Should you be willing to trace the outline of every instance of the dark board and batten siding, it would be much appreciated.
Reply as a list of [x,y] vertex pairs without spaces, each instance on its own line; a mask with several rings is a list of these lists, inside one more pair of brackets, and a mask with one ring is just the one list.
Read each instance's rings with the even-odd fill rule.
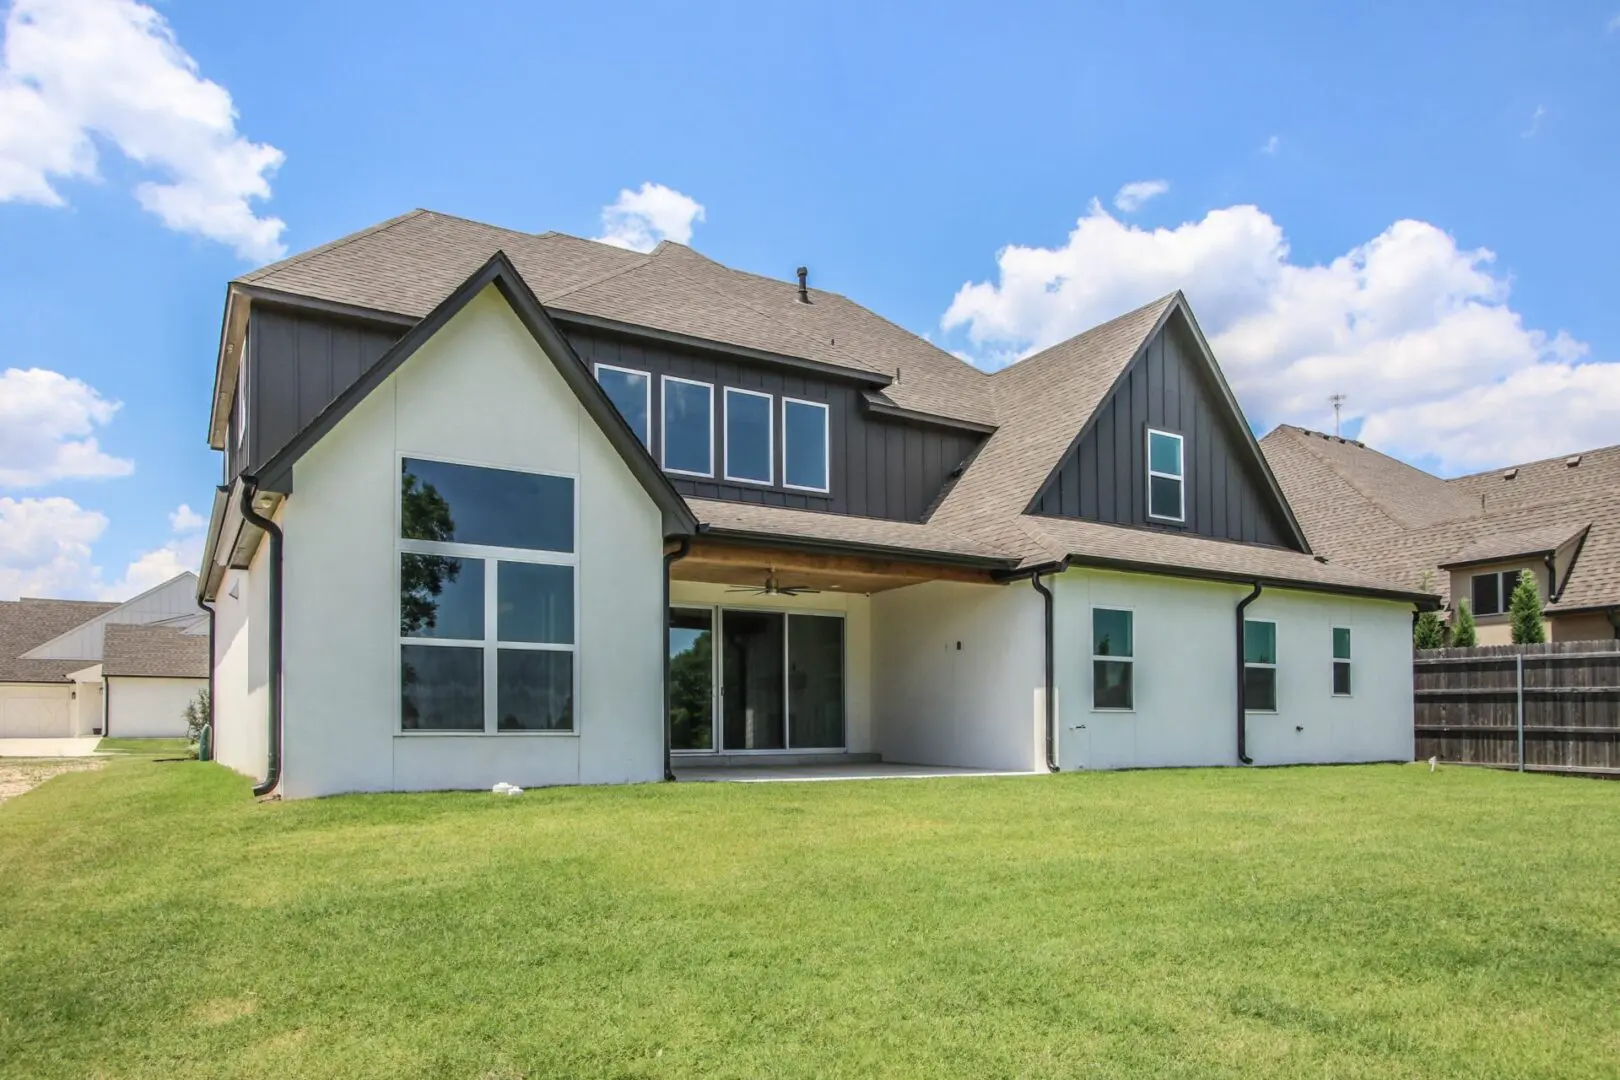
[[[651,437],[655,453],[661,444],[660,377],[666,374],[713,384],[715,480],[669,477],[682,495],[897,520],[920,521],[955,470],[975,452],[984,437],[955,430],[876,418],[864,410],[861,387],[793,370],[743,362],[728,357],[648,343],[595,330],[588,331],[564,326],[563,330],[583,362],[593,370],[598,363],[648,372],[654,380]],[[785,396],[829,404],[830,492],[825,495],[769,486],[723,482],[724,388],[728,386],[773,395],[775,478],[781,479],[781,398]]]
[[[564,326],[563,331],[588,369],[598,362],[649,372],[654,379],[652,433],[655,458],[661,441],[658,377],[667,374],[713,383],[715,470],[722,477],[723,388],[727,385],[773,395],[775,477],[781,480],[781,399],[783,395],[829,404],[830,492],[824,495],[786,489],[670,476],[682,495],[899,520],[921,520],[957,468],[975,452],[984,436],[946,428],[874,417],[865,411],[860,386],[763,363],[751,364],[725,356],[646,343],[633,338]],[[237,453],[233,411],[227,451],[230,476],[264,464],[380,358],[404,332],[399,328],[255,303],[249,324],[249,439],[245,457]]]
[[1213,538],[1296,548],[1279,506],[1253,464],[1212,380],[1205,374],[1184,329],[1173,318],[1148,345],[1111,396],[1098,407],[1095,422],[1076,446],[1072,447],[1035,500],[1034,513],[1135,526],[1179,528],[1147,518],[1146,430],[1150,427],[1184,435],[1186,485],[1186,531]]

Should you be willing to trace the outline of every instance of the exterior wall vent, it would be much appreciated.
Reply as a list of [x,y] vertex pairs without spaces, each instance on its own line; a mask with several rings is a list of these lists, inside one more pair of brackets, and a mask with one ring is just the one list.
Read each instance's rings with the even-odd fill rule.
[[1576,467],[1581,463],[1582,456],[1578,454],[1569,456],[1565,460],[1566,467]]
[[1518,468],[1514,467],[1505,470],[1502,475],[1505,480],[1511,480],[1515,479],[1518,473]]

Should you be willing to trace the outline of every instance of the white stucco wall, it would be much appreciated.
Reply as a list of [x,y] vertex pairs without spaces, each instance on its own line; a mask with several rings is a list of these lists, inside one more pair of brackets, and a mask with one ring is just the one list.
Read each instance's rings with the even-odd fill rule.
[[[1059,710],[1059,763],[1063,769],[1236,764],[1235,606],[1249,587],[1152,576],[1079,569],[1062,574],[1055,583],[1055,649]],[[1277,713],[1248,715],[1248,750],[1255,764],[1411,760],[1413,749],[1411,607],[1407,604],[1269,588],[1247,609],[1247,617],[1277,622]],[[1092,710],[1091,607],[1127,608],[1134,612],[1134,709],[1130,713]],[[1352,629],[1352,697],[1332,695],[1332,627]]]
[[873,707],[877,746],[886,761],[1022,771],[1044,768],[1044,638],[1042,598],[1026,583],[1004,586],[934,582],[879,593],[871,598]]
[[872,688],[871,601],[864,595],[828,591],[794,597],[766,596],[729,592],[727,586],[675,580],[671,582],[671,604],[677,606],[712,607],[739,609],[839,614],[844,617],[845,637],[846,750],[851,753],[868,753],[876,751],[872,717]]
[[[294,466],[294,491],[285,504],[285,724],[283,793],[292,798],[355,791],[483,788],[501,780],[525,786],[658,780],[662,775],[662,534],[660,512],[494,287],[475,299],[341,421]],[[578,481],[579,691],[573,733],[444,734],[400,732],[395,519],[401,454],[484,466],[571,475]]]
[[121,738],[172,738],[185,736],[187,732],[183,712],[199,691],[207,688],[207,679],[200,679],[113,676],[107,679],[109,708],[107,736]]
[[[214,696],[212,700],[215,760],[258,780],[266,775],[268,747],[268,542],[261,542],[248,570],[227,570],[216,600]],[[284,506],[272,519],[284,523]]]
[[0,738],[44,738],[67,737],[73,734],[72,720],[73,686],[65,682],[59,686],[43,684],[0,684]]

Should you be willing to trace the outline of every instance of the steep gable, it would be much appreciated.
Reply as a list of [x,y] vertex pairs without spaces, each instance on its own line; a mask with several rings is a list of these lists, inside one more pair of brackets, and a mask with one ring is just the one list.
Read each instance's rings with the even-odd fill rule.
[[[1206,537],[1304,550],[1287,506],[1269,476],[1242,415],[1221,382],[1182,303],[1176,303],[1084,421],[1077,439],[1057,463],[1028,507],[1032,514],[1130,526],[1171,529]],[[1171,523],[1150,518],[1147,503],[1147,431],[1151,429],[1182,436],[1184,468],[1184,522]]]

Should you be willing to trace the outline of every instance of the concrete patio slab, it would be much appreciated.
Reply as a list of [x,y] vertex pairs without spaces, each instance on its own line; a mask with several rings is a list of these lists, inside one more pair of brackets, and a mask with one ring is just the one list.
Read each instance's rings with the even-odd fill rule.
[[1018,776],[1036,775],[1031,773],[948,767],[924,766],[894,763],[849,763],[843,764],[785,765],[705,767],[701,766],[677,766],[674,771],[678,782],[731,782],[754,783],[944,778],[951,777]]
[[43,738],[14,738],[0,739],[0,757],[48,758],[59,757],[85,757],[93,755],[101,738],[96,736],[86,737]]

